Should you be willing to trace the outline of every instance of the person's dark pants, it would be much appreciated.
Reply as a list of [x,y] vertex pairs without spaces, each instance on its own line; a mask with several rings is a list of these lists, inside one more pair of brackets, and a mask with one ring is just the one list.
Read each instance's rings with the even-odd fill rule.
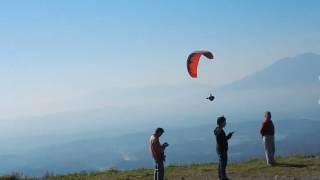
[[219,159],[218,174],[220,180],[224,180],[227,179],[225,171],[226,171],[227,161],[228,161],[227,152],[217,152],[218,154]]
[[155,167],[154,176],[154,180],[163,180],[164,178],[164,165],[163,161],[155,161]]

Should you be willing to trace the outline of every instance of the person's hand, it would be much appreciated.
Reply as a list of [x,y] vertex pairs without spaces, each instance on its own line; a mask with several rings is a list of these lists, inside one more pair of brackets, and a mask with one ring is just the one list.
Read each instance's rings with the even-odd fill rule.
[[234,133],[234,130],[233,132],[231,132],[227,135],[231,138]]

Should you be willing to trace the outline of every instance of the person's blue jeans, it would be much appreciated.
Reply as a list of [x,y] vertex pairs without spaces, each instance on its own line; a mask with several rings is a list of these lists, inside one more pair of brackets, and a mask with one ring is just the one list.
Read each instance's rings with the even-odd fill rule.
[[218,154],[219,159],[218,174],[220,180],[224,180],[228,177],[226,177],[226,172],[225,174],[228,159],[227,154],[227,152],[217,152]]
[[154,180],[163,180],[164,178],[164,165],[163,161],[155,161],[155,167],[154,176]]

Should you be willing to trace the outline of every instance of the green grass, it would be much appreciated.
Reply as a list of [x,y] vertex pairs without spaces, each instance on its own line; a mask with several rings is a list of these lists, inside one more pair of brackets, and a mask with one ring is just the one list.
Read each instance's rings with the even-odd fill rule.
[[[270,167],[265,164],[264,160],[255,159],[240,163],[232,163],[228,165],[227,172],[230,179],[241,180],[259,179],[264,180],[275,179],[280,180],[284,179],[293,180],[320,180],[320,156],[291,156],[289,157],[277,157],[276,160],[279,164],[278,166]],[[61,176],[54,176],[43,178],[47,180],[87,180],[151,180],[153,177],[153,169],[139,169],[127,171],[120,171],[113,169],[102,172],[80,173]],[[174,165],[167,166],[165,170],[165,177],[169,180],[213,180],[217,179],[217,164],[203,164],[181,165],[178,166]],[[11,179],[8,175],[7,177],[3,177],[0,179]],[[30,180],[33,178],[24,178]]]

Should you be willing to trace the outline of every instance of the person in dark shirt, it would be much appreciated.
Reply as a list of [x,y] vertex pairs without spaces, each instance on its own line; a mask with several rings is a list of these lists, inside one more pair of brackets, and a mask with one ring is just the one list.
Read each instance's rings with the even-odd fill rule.
[[274,156],[275,152],[275,142],[274,138],[275,130],[273,123],[271,119],[271,113],[270,111],[266,111],[264,115],[264,120],[261,127],[260,132],[261,136],[262,136],[265,149],[266,159],[267,165],[272,166],[276,165],[275,164]]
[[227,135],[225,133],[223,129],[226,125],[226,118],[223,116],[217,118],[217,126],[214,130],[214,133],[216,137],[216,151],[218,155],[219,159],[218,174],[220,180],[226,180],[230,179],[226,176],[226,172],[225,174],[228,158],[227,152],[228,150],[228,141],[232,136],[234,132],[232,132]]

